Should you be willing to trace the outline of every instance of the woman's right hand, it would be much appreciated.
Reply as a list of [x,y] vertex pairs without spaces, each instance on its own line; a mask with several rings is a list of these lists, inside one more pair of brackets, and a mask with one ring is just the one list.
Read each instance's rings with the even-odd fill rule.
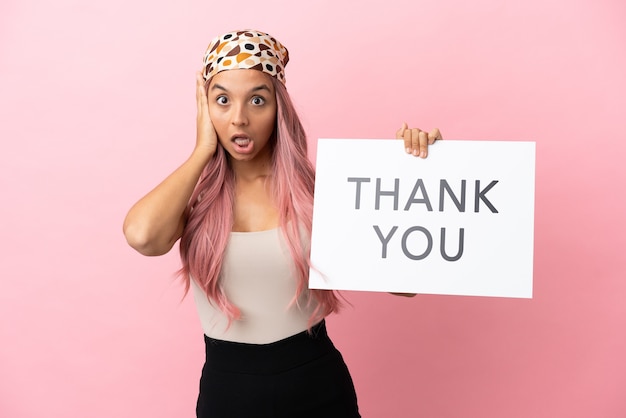
[[208,107],[208,100],[204,80],[200,71],[196,72],[196,89],[197,111],[197,127],[196,150],[205,153],[210,156],[214,155],[216,150],[218,141],[217,134],[210,118]]
[[201,74],[197,72],[196,76],[197,122],[197,132],[196,145],[190,156],[184,163],[141,199],[130,209],[124,221],[123,230],[129,244],[142,254],[152,256],[166,254],[181,236],[186,223],[185,210],[200,177],[206,165],[215,154],[218,141],[216,132],[209,115],[206,91]]

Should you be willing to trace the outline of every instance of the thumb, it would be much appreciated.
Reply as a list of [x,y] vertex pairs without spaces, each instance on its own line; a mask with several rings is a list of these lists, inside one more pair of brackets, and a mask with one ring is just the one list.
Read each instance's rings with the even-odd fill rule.
[[402,126],[396,133],[396,139],[403,139],[405,130],[408,129],[408,126],[406,122],[403,122]]

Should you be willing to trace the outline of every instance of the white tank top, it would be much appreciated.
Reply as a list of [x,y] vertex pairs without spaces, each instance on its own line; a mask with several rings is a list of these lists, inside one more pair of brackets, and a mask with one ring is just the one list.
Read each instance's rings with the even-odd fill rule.
[[228,300],[241,310],[241,319],[232,321],[229,328],[227,318],[214,303],[209,301],[203,290],[191,279],[191,284],[203,331],[209,337],[222,340],[258,344],[271,343],[306,330],[309,318],[316,305],[307,306],[307,289],[300,297],[300,306],[292,303],[297,288],[297,278],[294,273],[294,264],[280,228],[270,230],[255,232],[232,232],[225,253],[220,280]]

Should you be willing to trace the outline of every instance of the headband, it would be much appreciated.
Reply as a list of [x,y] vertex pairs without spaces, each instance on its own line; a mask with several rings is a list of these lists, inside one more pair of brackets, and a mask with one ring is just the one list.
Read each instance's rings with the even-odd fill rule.
[[269,74],[285,84],[285,78],[284,69],[289,60],[288,51],[281,43],[268,34],[254,30],[243,30],[230,32],[217,37],[211,41],[205,53],[203,61],[203,76],[205,81],[221,71],[235,69],[255,69]]

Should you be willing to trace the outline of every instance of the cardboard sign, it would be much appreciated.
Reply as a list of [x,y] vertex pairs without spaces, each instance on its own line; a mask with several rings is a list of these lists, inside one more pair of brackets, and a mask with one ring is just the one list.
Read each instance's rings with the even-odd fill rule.
[[425,160],[405,154],[402,140],[320,139],[318,143],[311,255],[310,288],[352,290],[532,298],[534,216],[535,142],[484,141],[440,141],[429,147],[429,155]]

